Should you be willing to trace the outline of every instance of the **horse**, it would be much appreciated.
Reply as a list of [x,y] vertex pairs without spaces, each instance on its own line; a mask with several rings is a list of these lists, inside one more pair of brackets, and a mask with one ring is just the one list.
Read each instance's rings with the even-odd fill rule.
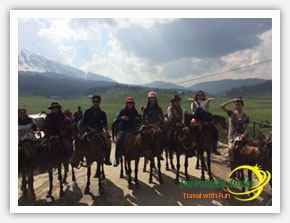
[[112,130],[112,138],[114,141],[117,136],[119,131],[119,123],[116,119],[112,124],[111,128]]
[[[102,194],[104,193],[101,180],[101,167],[105,161],[106,151],[105,143],[103,139],[100,134],[96,131],[92,131],[85,133],[83,138],[79,137],[74,140],[73,145],[74,149],[72,157],[70,161],[72,166],[75,167],[80,168],[79,165],[84,166],[82,167],[87,167],[87,182],[84,194],[89,194],[90,192],[90,182],[91,170],[91,166],[96,160],[97,164],[97,176],[99,179],[99,193]],[[86,161],[83,160],[85,157]]]
[[[197,151],[197,154],[196,169],[199,169],[199,160],[200,158],[202,167],[201,174],[201,180],[205,180],[204,171],[208,170],[209,179],[213,181],[213,178],[211,172],[211,162],[212,140],[212,136],[213,126],[217,124],[221,125],[225,130],[227,129],[226,120],[223,116],[213,115],[211,121],[206,123],[201,121],[201,123],[193,128],[192,132],[192,136],[197,139],[196,147]],[[207,167],[206,167],[204,159],[204,152],[208,153],[207,154]]]
[[185,125],[178,128],[173,139],[172,144],[173,148],[175,148],[177,163],[176,167],[177,167],[175,182],[177,185],[179,182],[179,178],[180,160],[180,156],[183,154],[185,154],[185,164],[184,162],[185,170],[185,174],[186,180],[189,180],[188,171],[188,159],[190,154],[190,150],[194,143],[195,145],[196,143],[196,138],[192,133],[191,135],[191,131],[189,127]]
[[[161,155],[163,151],[163,146],[164,142],[163,136],[163,132],[159,125],[157,124],[151,124],[148,130],[144,130],[147,131],[148,131],[151,136],[151,146],[152,154],[150,162],[150,168],[149,183],[150,183],[154,182],[152,180],[153,174],[152,172],[155,167],[154,158],[157,157],[158,161],[158,172],[159,182],[162,183],[163,183],[163,181],[161,173]],[[143,172],[146,172],[146,167],[147,159],[145,155],[144,159],[144,163]]]
[[36,154],[37,152],[37,165],[40,170],[46,170],[48,171],[50,184],[49,185],[49,190],[46,196],[47,198],[52,197],[53,181],[53,169],[57,169],[58,171],[58,178],[60,186],[59,196],[62,197],[64,196],[62,181],[61,168],[63,163],[65,159],[65,154],[64,149],[62,143],[59,139],[50,140],[46,137],[37,147]]
[[[235,164],[236,166],[247,165],[253,166],[257,165],[261,166],[264,170],[266,170],[270,172],[271,175],[272,171],[272,164],[271,153],[272,147],[271,142],[255,141],[250,141],[246,139],[240,139],[238,135],[236,141],[234,150]],[[241,182],[245,179],[243,170],[238,170],[237,173],[237,177]],[[252,182],[252,171],[248,169],[248,180]],[[272,179],[271,177],[269,184],[270,182],[270,186],[272,186]],[[245,191],[245,187],[243,187],[241,191]]]
[[121,168],[120,177],[122,178],[124,177],[123,172],[123,156],[124,158],[124,163],[127,175],[128,175],[128,187],[129,189],[133,189],[131,174],[132,170],[131,169],[131,161],[135,160],[135,180],[134,178],[136,188],[139,188],[138,175],[138,167],[140,158],[140,154],[142,153],[148,158],[146,159],[151,159],[152,154],[151,145],[151,135],[150,133],[146,131],[142,132],[143,131],[139,132],[136,130],[132,130],[131,132],[127,132],[125,136],[124,135],[124,140],[122,144],[122,146],[120,158]]
[[31,195],[30,199],[35,201],[36,197],[34,190],[33,183],[34,179],[33,178],[33,172],[36,165],[36,142],[33,142],[29,140],[25,140],[19,143],[18,158],[18,162],[19,170],[22,174],[22,178],[21,189],[23,194],[22,195],[23,199],[27,200],[27,194],[28,192],[27,187],[27,183]]

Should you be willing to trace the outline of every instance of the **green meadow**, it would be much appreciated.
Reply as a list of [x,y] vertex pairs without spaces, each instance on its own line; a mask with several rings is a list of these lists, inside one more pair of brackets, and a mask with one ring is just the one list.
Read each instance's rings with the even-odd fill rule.
[[[136,103],[136,107],[139,113],[141,113],[141,107],[144,106],[147,101],[148,90],[137,90],[135,91],[131,89],[121,89],[108,91],[101,95],[102,99],[101,108],[106,112],[109,125],[109,127],[116,117],[118,112],[125,106],[125,99],[130,96],[134,97]],[[47,108],[51,102],[56,101],[62,104],[63,110],[68,109],[73,113],[77,111],[77,107],[81,106],[83,111],[91,106],[91,100],[88,96],[84,96],[76,98],[64,99],[58,99],[34,96],[19,95],[19,106],[27,108],[29,114],[34,114],[42,112],[40,111],[50,112]],[[244,99],[245,104],[244,108],[244,112],[250,116],[250,120],[261,121],[267,121],[272,123],[272,100],[270,96],[263,96],[261,97],[253,97]],[[158,91],[158,103],[162,108],[164,113],[166,113],[171,97],[176,93],[165,91]],[[217,115],[227,116],[220,108],[220,104],[231,99],[226,97],[217,97],[215,101],[211,102],[210,107],[210,112]],[[190,113],[191,113],[190,104],[185,98],[194,97],[194,95],[185,93],[181,95],[182,99],[181,104],[184,109]],[[232,104],[228,105],[228,109],[234,109],[234,105]]]

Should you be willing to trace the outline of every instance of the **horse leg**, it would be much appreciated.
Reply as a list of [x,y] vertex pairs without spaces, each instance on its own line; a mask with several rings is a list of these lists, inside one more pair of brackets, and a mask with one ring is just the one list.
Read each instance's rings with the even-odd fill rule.
[[202,171],[201,180],[204,181],[205,181],[205,173],[204,175],[205,169],[205,163],[203,150],[202,152],[201,150],[200,157],[202,169],[201,173]]
[[197,157],[195,169],[199,169],[200,165],[199,166],[200,157],[200,153],[198,150],[197,155]]
[[189,176],[188,175],[188,157],[186,154],[185,159],[185,163],[184,164],[185,168],[185,172],[186,180],[190,180]]
[[76,180],[74,169],[74,168],[71,164],[72,172],[72,181],[75,182]]
[[35,191],[34,193],[33,180],[34,182],[33,175],[33,169],[32,169],[28,171],[28,187],[31,194],[31,200],[35,200],[36,198]]
[[51,167],[48,171],[49,177],[49,190],[46,196],[48,198],[52,196],[53,182],[53,175],[52,174],[53,170]]
[[[245,181],[244,172],[244,170],[240,170],[241,172],[241,177],[240,181],[243,181],[241,182]],[[243,185],[242,190],[244,193],[245,191],[245,185]]]
[[102,179],[106,179],[106,177],[104,171],[104,164],[102,162],[101,169],[102,167],[101,175]]
[[64,194],[62,182],[61,168],[61,164],[58,168],[58,178],[60,185],[60,189],[59,196],[62,197],[64,196]]
[[121,169],[120,174],[120,178],[124,178],[123,169],[123,159],[121,155],[120,157]]
[[171,169],[173,169],[174,171],[175,167],[173,163],[173,158],[170,158],[170,161]]
[[180,162],[180,155],[176,154],[177,162],[177,167],[176,176],[175,183],[178,184],[179,182],[179,176]]
[[126,162],[128,166],[128,187],[129,189],[133,189],[131,178],[131,161],[127,160],[126,161]]
[[163,180],[161,172],[161,161],[159,157],[158,158],[158,170],[159,182],[162,183],[163,183]]
[[153,183],[153,166],[154,156],[153,156],[150,161],[150,172],[149,179],[149,183]]
[[134,179],[135,183],[136,188],[137,188],[141,187],[139,186],[138,175],[138,171],[139,159],[135,160],[135,181]]
[[90,166],[88,167],[87,168],[87,182],[86,187],[84,193],[85,194],[89,194],[90,188],[90,182],[91,170],[91,166]]
[[144,161],[143,172],[147,172],[146,171],[147,160],[145,156],[144,157]]
[[101,167],[103,168],[102,164],[103,165],[102,163],[101,165],[98,161],[97,164],[97,170],[99,181],[99,194],[103,194],[104,192],[102,185],[101,178],[102,180]]
[[26,172],[22,170],[22,178],[21,191],[24,193],[22,194],[27,194],[28,190],[27,189],[27,185],[26,187],[27,183],[26,176]]
[[[250,170],[248,170],[248,180],[249,182],[252,181],[252,171]],[[251,196],[253,196],[253,193],[248,194]],[[253,188],[248,188],[250,190]]]
[[168,157],[169,156],[168,153],[168,149],[167,147],[165,151],[166,159],[166,170],[169,171]]
[[65,183],[66,183],[67,174],[69,166],[69,164],[68,160],[65,160],[64,163],[64,177],[62,182]]
[[213,180],[212,174],[211,171],[211,151],[207,151],[207,164],[208,170],[209,180]]

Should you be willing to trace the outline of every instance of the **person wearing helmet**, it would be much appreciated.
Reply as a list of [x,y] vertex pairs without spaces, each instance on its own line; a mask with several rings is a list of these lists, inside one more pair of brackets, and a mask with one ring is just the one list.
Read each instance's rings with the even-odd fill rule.
[[185,112],[183,108],[182,108],[180,104],[181,98],[177,95],[176,95],[171,98],[171,103],[167,110],[168,122],[167,127],[168,125],[168,130],[166,134],[166,139],[167,145],[169,152],[170,159],[174,158],[173,157],[173,150],[172,145],[173,133],[177,126],[184,124],[185,118]]
[[122,145],[124,140],[125,133],[136,128],[136,125],[140,118],[138,113],[136,109],[135,108],[135,102],[133,97],[128,97],[126,100],[126,104],[124,108],[120,111],[117,117],[116,121],[119,122],[119,130],[116,144],[115,157],[114,167],[117,167],[119,163],[119,159]]
[[157,99],[157,93],[153,92],[149,92],[148,95],[148,100],[144,108],[143,113],[142,120],[144,124],[151,124],[156,123],[161,124],[163,121],[164,117],[162,109],[158,104]]

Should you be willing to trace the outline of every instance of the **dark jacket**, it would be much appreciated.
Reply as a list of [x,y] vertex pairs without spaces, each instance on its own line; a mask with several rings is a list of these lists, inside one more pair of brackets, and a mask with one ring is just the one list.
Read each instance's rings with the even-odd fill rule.
[[143,115],[142,119],[143,123],[150,123],[150,124],[154,123],[158,123],[162,121],[163,121],[164,117],[163,113],[162,108],[155,106],[156,105],[152,106],[149,105],[148,107],[144,109],[143,114]]
[[[122,109],[118,115],[116,120],[119,122],[120,122],[120,131],[127,131],[136,127],[136,124],[139,122],[136,119],[136,117],[139,117],[138,113],[136,109],[134,109],[131,111],[130,111],[126,109]],[[121,118],[122,116],[126,116],[130,119],[126,120],[122,120]]]
[[96,110],[93,106],[85,111],[83,120],[84,128],[86,129],[89,127],[96,129],[99,131],[101,131],[104,129],[102,128],[107,128],[107,120],[106,113],[99,108],[99,106]]
[[46,137],[50,136],[54,136],[57,135],[63,137],[65,136],[69,138],[71,137],[70,121],[68,117],[62,112],[58,112],[60,113],[54,114],[52,113],[48,114],[44,122],[43,126],[43,130],[45,134]]

